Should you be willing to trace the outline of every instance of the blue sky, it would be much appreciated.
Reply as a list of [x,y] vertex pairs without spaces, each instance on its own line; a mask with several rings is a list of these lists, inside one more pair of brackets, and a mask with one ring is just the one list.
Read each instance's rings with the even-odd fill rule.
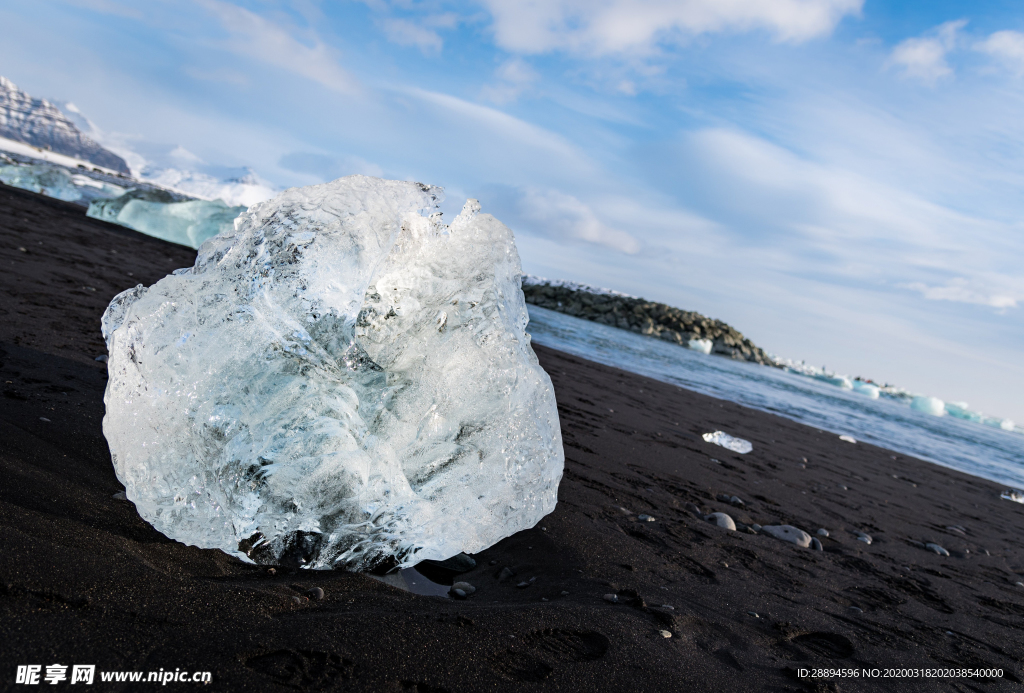
[[40,0],[0,6],[0,72],[33,95],[72,101],[104,131],[106,140],[165,166],[250,167],[277,186],[310,184],[357,172],[444,185],[450,214],[470,195],[515,230],[526,272],[606,286],[725,319],[772,353],[883,381],[1024,422],[1024,272],[1024,13],[1008,2],[874,2],[867,0],[483,0],[463,3],[408,0],[351,2]]

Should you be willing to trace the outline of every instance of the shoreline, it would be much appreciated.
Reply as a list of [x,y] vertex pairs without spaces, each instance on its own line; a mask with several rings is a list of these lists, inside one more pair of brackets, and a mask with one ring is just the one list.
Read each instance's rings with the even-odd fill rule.
[[[15,664],[95,664],[98,670],[211,670],[214,690],[475,691],[570,690],[591,691],[889,689],[887,680],[814,681],[798,676],[801,668],[1001,667],[1004,678],[949,681],[978,690],[1015,690],[1024,680],[1024,507],[998,499],[1000,485],[864,443],[848,445],[835,434],[536,345],[535,351],[554,382],[567,457],[557,509],[538,524],[475,555],[477,567],[459,576],[478,590],[464,601],[415,596],[360,574],[275,570],[168,540],[140,519],[131,503],[114,497],[120,490],[100,428],[105,371],[98,318],[114,294],[138,283],[151,284],[171,270],[191,264],[194,251],[86,217],[80,208],[5,186],[0,188],[0,264],[4,267],[0,354],[5,396],[0,399],[0,529],[5,543],[0,565],[0,649],[6,686],[12,686]],[[695,516],[725,512],[740,526],[791,524],[821,538],[823,551],[800,548],[760,532],[728,531]],[[742,456],[703,441],[701,435],[718,429],[753,442],[754,451]],[[902,690],[935,690],[931,678],[902,679]],[[951,555],[932,553],[926,543],[940,543]],[[305,596],[315,586],[326,592],[320,601]],[[505,567],[516,580],[498,580]]]

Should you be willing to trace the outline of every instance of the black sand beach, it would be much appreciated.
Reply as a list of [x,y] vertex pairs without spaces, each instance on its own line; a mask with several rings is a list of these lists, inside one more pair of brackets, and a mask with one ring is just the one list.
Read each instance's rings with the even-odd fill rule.
[[[0,185],[0,380],[0,687],[14,691],[17,665],[95,664],[98,671],[211,671],[213,691],[557,691],[1022,690],[1024,670],[1024,507],[998,498],[1001,486],[872,446],[842,442],[836,435],[540,347],[536,353],[555,382],[567,464],[556,511],[539,525],[476,555],[477,568],[458,577],[478,587],[467,601],[416,596],[359,574],[270,569],[170,541],[140,519],[131,503],[113,497],[124,489],[115,478],[101,428],[105,371],[98,319],[115,293],[193,263],[194,251],[87,218],[79,207]],[[698,519],[686,506],[728,513],[740,523],[829,529],[823,552],[802,549],[764,535],[730,532]],[[1003,678],[811,679],[796,672],[817,667],[836,669],[1003,669]],[[754,452],[741,456],[702,441],[699,434],[719,429],[753,441]],[[97,689],[148,690],[156,684],[99,683]],[[926,551],[924,541],[948,548],[949,558]],[[323,601],[303,599],[313,586],[325,590]],[[745,501],[742,508],[716,498],[722,493]],[[507,566],[515,578],[501,582],[495,576]],[[873,537],[870,545],[856,539],[857,530]]]

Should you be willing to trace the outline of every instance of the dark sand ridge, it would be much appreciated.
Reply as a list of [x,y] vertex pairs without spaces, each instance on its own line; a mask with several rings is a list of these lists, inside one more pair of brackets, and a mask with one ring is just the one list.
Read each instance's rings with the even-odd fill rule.
[[[120,490],[101,431],[105,367],[92,359],[104,351],[98,319],[113,294],[136,283],[152,284],[171,269],[192,264],[195,252],[85,217],[80,208],[0,185],[0,370],[0,687],[13,690],[16,664],[96,664],[99,670],[210,670],[215,690],[515,691],[840,690],[1022,690],[1024,614],[1024,507],[998,498],[999,485],[871,446],[841,442],[836,435],[543,348],[536,351],[555,384],[567,456],[558,509],[543,522],[477,555],[478,567],[461,577],[479,588],[466,602],[418,597],[357,574],[269,570],[168,540],[139,518],[131,503],[112,498]],[[794,671],[812,667],[996,667],[1005,671],[1002,680],[800,681]],[[802,549],[762,535],[728,532],[695,518],[685,504],[729,513],[740,522],[830,529],[824,553]],[[755,451],[742,457],[701,441],[700,434],[718,428],[750,440]],[[295,605],[291,598],[318,585],[327,598]],[[954,555],[942,558],[910,542],[936,541]],[[742,497],[744,510],[714,499],[721,493]],[[494,576],[508,565],[516,579],[500,583]],[[854,538],[857,529],[873,536],[870,547]],[[619,605],[601,599],[617,592]],[[966,537],[945,527],[966,527]]]

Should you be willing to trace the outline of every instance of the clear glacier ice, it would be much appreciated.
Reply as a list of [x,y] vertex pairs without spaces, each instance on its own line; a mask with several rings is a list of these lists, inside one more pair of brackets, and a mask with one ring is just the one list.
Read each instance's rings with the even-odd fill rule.
[[366,569],[384,562],[404,566],[478,551],[536,522],[555,508],[564,457],[553,387],[530,347],[519,259],[512,232],[470,200],[449,227],[435,213],[441,189],[414,183],[353,176],[322,185],[293,189],[249,209],[229,229],[203,243],[194,267],[179,270],[148,288],[139,285],[114,297],[102,320],[109,353],[104,428],[118,477],[143,518],[172,539],[254,560],[313,568]]
[[715,431],[710,433],[706,433],[702,435],[703,440],[741,454],[746,454],[752,451],[753,447],[749,441],[740,438],[734,437],[721,431]]
[[208,239],[222,232],[232,229],[235,219],[247,209],[243,206],[230,206],[220,200],[190,200],[182,201],[166,191],[141,189],[130,191],[114,199],[97,200],[89,204],[88,216],[119,224],[148,235],[172,242],[196,248]]

